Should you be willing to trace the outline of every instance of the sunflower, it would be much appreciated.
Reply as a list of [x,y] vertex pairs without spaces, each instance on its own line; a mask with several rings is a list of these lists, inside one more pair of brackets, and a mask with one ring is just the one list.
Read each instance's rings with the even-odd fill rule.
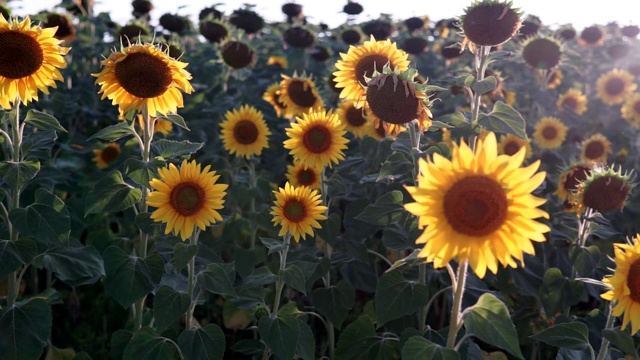
[[559,178],[557,189],[555,193],[561,200],[565,200],[569,199],[573,202],[580,185],[585,180],[586,180],[592,169],[592,165],[588,163],[576,163],[563,170]]
[[63,56],[71,49],[60,46],[61,41],[54,37],[57,28],[42,28],[38,26],[32,26],[28,15],[21,23],[15,19],[6,20],[4,16],[0,14],[0,44],[2,44],[2,56],[0,56],[0,106],[8,109],[16,100],[20,101],[25,105],[34,100],[38,101],[38,90],[42,90],[45,94],[49,94],[48,87],[56,87],[55,80],[62,81],[63,79],[59,69],[64,68],[67,64]]
[[292,117],[287,110],[286,105],[279,100],[280,84],[278,83],[274,83],[268,87],[263,94],[263,99],[272,105],[278,117],[283,117],[287,118]]
[[252,106],[244,105],[238,109],[234,109],[226,112],[224,121],[220,124],[221,128],[221,137],[225,149],[236,156],[244,156],[247,160],[253,155],[261,155],[262,149],[268,147],[268,137],[271,133],[268,128],[263,118],[263,114]]
[[305,167],[311,167],[322,168],[327,166],[331,167],[333,163],[337,163],[345,157],[342,150],[347,148],[348,139],[343,136],[347,133],[344,129],[345,126],[331,110],[327,112],[323,109],[316,109],[297,118],[297,123],[292,123],[290,127],[285,130],[289,139],[284,141],[284,147],[291,150],[289,153],[297,160],[302,162]]
[[323,102],[312,79],[304,76],[298,76],[295,74],[291,77],[282,74],[283,79],[280,84],[279,101],[286,106],[290,113],[294,116],[309,112],[309,111],[323,106]]
[[622,118],[628,122],[631,125],[636,128],[640,127],[640,93],[635,93],[626,100],[624,104],[621,108],[621,112]]
[[595,25],[584,28],[580,35],[578,39],[578,43],[585,47],[592,48],[596,48],[604,44],[605,40],[605,35],[604,31],[600,25]]
[[546,87],[549,89],[553,89],[558,87],[562,82],[564,76],[562,71],[561,70],[556,68],[552,71],[546,76],[538,76],[538,81],[542,83],[546,80],[547,82]]
[[607,159],[607,155],[612,153],[611,145],[609,141],[606,137],[599,133],[597,133],[582,142],[581,160],[598,163],[606,163]]
[[282,56],[270,56],[267,61],[267,65],[272,65],[277,66],[282,69],[287,69],[288,67],[288,62],[286,58]]
[[341,122],[345,125],[345,129],[351,132],[358,138],[362,138],[367,134],[369,130],[367,116],[367,109],[363,108],[356,108],[355,101],[349,100],[342,102],[337,109],[336,113]]
[[550,71],[561,63],[564,51],[562,43],[557,39],[553,37],[544,35],[534,35],[525,39],[521,47],[521,56],[527,64],[535,70]]
[[535,126],[535,130],[533,134],[534,141],[540,148],[552,150],[561,146],[564,141],[569,128],[558,118],[554,117],[543,117]]
[[294,161],[292,165],[287,165],[287,171],[286,176],[289,182],[295,187],[306,186],[313,189],[320,189],[321,183],[322,169],[318,169],[313,167],[307,167],[305,168],[304,164],[298,161]]
[[560,95],[556,103],[558,110],[565,110],[565,107],[570,109],[579,115],[582,115],[587,109],[587,98],[580,90],[574,89],[569,89],[565,94]]
[[92,159],[100,169],[104,169],[108,167],[118,157],[121,152],[120,146],[116,143],[111,143],[107,145],[102,149],[97,149],[93,150],[94,158]]
[[578,196],[582,210],[586,207],[590,208],[599,212],[603,212],[623,208],[633,186],[630,174],[623,174],[621,167],[617,170],[610,168],[597,166],[579,186]]
[[531,157],[532,151],[530,143],[530,140],[518,138],[517,136],[510,134],[501,137],[498,147],[498,153],[507,155],[512,156],[518,153],[521,148],[525,148],[525,158]]
[[396,43],[392,43],[388,40],[376,41],[372,35],[370,40],[357,47],[351,46],[346,54],[340,52],[341,60],[337,60],[336,67],[338,70],[333,73],[335,75],[336,87],[341,89],[340,98],[358,101],[359,107],[362,106],[361,100],[365,97],[365,76],[369,77],[373,76],[374,71],[382,72],[384,65],[388,63],[390,68],[402,71],[406,70],[409,65],[408,54],[398,49]]
[[634,78],[632,74],[625,70],[613,69],[599,77],[596,83],[597,95],[606,105],[615,105],[624,102],[627,97],[636,90],[637,86],[634,82]]
[[[372,137],[378,140],[384,140],[388,135],[392,136],[386,132],[385,127],[383,122],[375,117],[375,115],[369,114],[368,117],[369,118],[367,128],[368,126],[368,130],[367,135]],[[391,124],[395,127],[404,129],[404,127]],[[395,136],[397,135],[392,135]]]
[[601,295],[603,299],[616,302],[612,312],[613,316],[619,316],[623,315],[622,328],[626,328],[629,323],[631,323],[631,335],[635,335],[640,329],[640,235],[636,235],[636,237],[627,244],[614,244],[614,248],[616,268],[613,275],[603,278],[603,282],[611,287],[611,290]]
[[184,159],[179,169],[173,164],[169,164],[168,168],[159,169],[160,179],[155,178],[150,181],[150,185],[157,190],[150,193],[147,198],[147,205],[158,208],[150,216],[156,222],[167,223],[165,234],[173,232],[176,236],[180,235],[183,241],[190,238],[196,225],[202,230],[211,224],[222,220],[221,216],[216,210],[222,209],[228,185],[224,184],[215,184],[219,177],[215,171],[210,171],[210,164],[201,170],[201,165],[194,161],[188,162]]
[[322,201],[321,196],[317,190],[313,190],[307,186],[295,187],[286,182],[285,187],[273,192],[276,198],[270,214],[274,216],[272,220],[274,226],[281,225],[278,237],[288,233],[293,236],[296,242],[299,242],[300,238],[305,239],[307,234],[313,236],[314,234],[313,228],[321,229],[321,225],[317,221],[328,219],[324,214],[327,210],[326,206],[320,205]]
[[107,98],[111,99],[113,105],[118,105],[121,113],[126,113],[133,109],[140,112],[145,105],[150,116],[176,112],[178,107],[183,107],[183,98],[180,90],[190,94],[194,89],[189,82],[191,74],[184,69],[188,64],[174,59],[150,43],[131,45],[123,48],[118,52],[114,52],[105,60],[100,63],[104,68],[100,73],[92,75],[97,77],[96,83],[101,86],[102,99]]
[[445,266],[455,257],[461,262],[467,260],[478,277],[483,278],[488,270],[496,274],[499,263],[505,266],[515,267],[524,260],[523,253],[534,254],[535,250],[531,241],[541,242],[546,240],[544,234],[550,230],[548,226],[534,220],[541,217],[548,218],[548,214],[537,207],[547,201],[530,194],[545,180],[546,172],[536,172],[540,164],[539,160],[524,168],[520,168],[524,160],[525,151],[522,147],[514,156],[497,155],[496,135],[490,132],[484,140],[478,140],[475,153],[463,141],[459,146],[453,145],[451,161],[435,152],[432,160],[419,159],[418,187],[405,187],[416,202],[406,204],[405,208],[411,213],[419,217],[419,228],[426,228],[415,243],[425,245],[419,254],[438,268]]

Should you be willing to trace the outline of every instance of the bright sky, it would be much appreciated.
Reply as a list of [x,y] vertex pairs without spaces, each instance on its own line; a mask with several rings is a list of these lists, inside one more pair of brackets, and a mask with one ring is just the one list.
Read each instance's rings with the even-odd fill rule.
[[[640,0],[608,0],[604,1],[588,0],[513,0],[514,5],[522,9],[524,13],[538,16],[545,25],[555,26],[570,23],[578,30],[594,24],[604,25],[614,21],[621,25],[640,25]],[[358,0],[365,10],[356,20],[360,22],[377,18],[381,13],[388,14],[395,20],[403,20],[412,16],[428,15],[432,21],[460,16],[466,6],[471,4],[474,0]],[[283,4],[292,0],[214,0],[210,1],[194,0],[152,0],[155,7],[151,14],[153,23],[157,23],[159,17],[165,13],[176,13],[189,16],[197,23],[197,15],[202,8],[222,2],[217,8],[228,14],[248,3],[257,5],[255,10],[269,21],[283,20],[284,16],[280,9]],[[331,27],[335,27],[345,22],[347,15],[341,12],[348,0],[295,0],[294,2],[302,5],[304,14],[309,17],[312,23],[324,22]],[[131,0],[95,0],[95,12],[109,12],[114,21],[124,24],[131,19]],[[62,0],[14,0],[9,3],[15,14],[22,16],[38,12],[45,9],[52,10]]]

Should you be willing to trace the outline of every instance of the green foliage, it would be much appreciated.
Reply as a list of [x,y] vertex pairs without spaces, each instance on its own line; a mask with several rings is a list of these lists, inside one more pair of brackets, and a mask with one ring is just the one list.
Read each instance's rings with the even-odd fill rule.
[[188,294],[176,291],[168,285],[163,285],[156,291],[153,302],[153,307],[154,317],[157,325],[157,329],[160,333],[167,328],[186,312],[188,308],[191,304],[191,300]]
[[344,280],[342,280],[335,285],[327,288],[321,288],[315,289],[312,293],[312,298],[317,311],[331,321],[338,329],[341,328],[350,310],[353,306],[355,301],[355,289],[352,284]]
[[125,182],[120,172],[116,170],[111,172],[105,177],[100,180],[95,184],[93,189],[87,196],[85,204],[85,215],[93,213],[110,212],[115,212],[127,209],[140,201],[142,195],[140,189],[135,188]]
[[402,349],[402,359],[411,360],[427,359],[440,360],[459,360],[460,358],[459,354],[455,351],[448,349],[433,343],[420,336],[415,336],[408,339]]
[[429,291],[427,286],[419,284],[414,281],[410,281],[406,280],[400,270],[393,270],[382,275],[378,280],[376,289],[375,302],[377,325],[378,327],[383,325],[387,322],[401,317],[405,315],[416,313],[420,308],[426,306],[429,299]]
[[588,330],[587,326],[579,322],[573,322],[571,323],[564,323],[558,324],[550,328],[546,329],[532,337],[533,339],[547,344],[552,346],[570,349],[571,350],[587,350],[590,346],[588,336]]
[[512,134],[524,139],[528,138],[525,129],[525,120],[519,112],[511,106],[501,101],[497,101],[490,113],[486,114],[481,114],[478,119],[478,124],[482,126],[487,130],[505,133]]
[[12,360],[35,360],[39,359],[42,352],[48,341],[51,331],[52,321],[51,307],[43,299],[31,299],[24,302],[15,304],[14,306],[8,308],[4,308],[0,314],[0,354],[3,354],[3,359]]
[[185,360],[193,360],[206,359],[210,360],[223,358],[225,351],[225,337],[220,327],[214,324],[210,324],[200,329],[196,329],[186,330],[181,333],[178,339],[178,344]]

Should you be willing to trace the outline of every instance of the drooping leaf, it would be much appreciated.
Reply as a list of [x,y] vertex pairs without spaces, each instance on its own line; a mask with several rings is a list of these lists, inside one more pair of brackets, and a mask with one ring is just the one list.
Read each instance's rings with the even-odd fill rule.
[[304,276],[301,270],[295,265],[290,265],[285,269],[281,271],[281,275],[287,285],[297,290],[306,295],[306,285]]
[[603,334],[606,339],[610,341],[611,345],[619,349],[627,355],[632,356],[636,360],[640,358],[640,357],[636,351],[634,340],[631,336],[628,328],[623,330],[619,327],[615,327],[615,328],[603,330]]
[[404,210],[403,201],[403,193],[397,190],[394,190],[383,195],[376,199],[375,203],[369,205],[359,214],[354,218],[363,221],[373,225],[383,226],[395,223],[399,220]]
[[25,158],[29,158],[33,157],[40,158],[49,157],[50,152],[54,145],[57,138],[58,138],[57,134],[53,129],[48,131],[31,132],[24,135],[21,145],[21,149]]
[[260,337],[271,349],[278,359],[293,359],[295,354],[300,334],[299,324],[295,317],[291,315],[285,315],[285,316],[273,318],[269,316],[263,316],[258,322],[258,330]]
[[191,300],[188,294],[176,291],[171,287],[167,285],[163,285],[156,291],[153,302],[153,308],[154,318],[156,322],[157,331],[162,332],[174,322],[183,314],[185,314],[191,303]]
[[471,89],[477,94],[483,94],[491,91],[495,89],[497,84],[497,81],[495,77],[491,76],[490,76],[480,81],[475,80],[475,77],[472,84],[470,84]]
[[66,247],[69,241],[70,229],[70,218],[67,210],[58,211],[51,206],[35,203],[23,208],[19,208],[12,210],[9,214],[9,218],[11,222],[23,235],[31,237],[40,242],[45,242],[53,246]]
[[193,143],[186,140],[182,141],[176,141],[164,139],[161,139],[152,143],[152,150],[161,157],[165,159],[172,159],[192,154],[199,150],[205,143]]
[[106,141],[113,142],[126,136],[132,135],[136,135],[135,128],[134,130],[133,124],[126,121],[124,121],[117,124],[109,126],[99,131],[87,140],[90,141],[96,139],[101,139]]
[[397,359],[401,356],[397,341],[389,341],[376,334],[373,323],[370,317],[362,314],[359,318],[347,326],[341,334],[336,349],[335,356],[336,360],[363,360],[374,359],[378,360],[389,359]]
[[0,162],[0,177],[4,183],[5,183],[12,189],[21,190],[28,181],[34,178],[40,169],[40,162],[37,160],[32,158],[21,162],[5,161]]
[[537,341],[543,342],[552,346],[574,350],[586,350],[590,346],[589,341],[589,330],[587,326],[580,322],[573,322],[569,323],[562,323],[546,329],[530,337]]
[[300,330],[296,347],[296,354],[301,358],[305,360],[312,360],[316,359],[315,352],[315,339],[312,331],[308,324],[300,318],[297,318]]
[[447,349],[420,336],[415,336],[408,339],[402,349],[402,359],[407,360],[421,360],[425,359],[438,360],[460,360],[459,354],[453,350]]
[[313,303],[319,313],[326,317],[334,324],[336,328],[340,329],[349,312],[355,303],[355,288],[347,280],[342,280],[334,286],[327,288],[319,288],[314,290],[312,294]]
[[48,114],[34,109],[30,109],[27,113],[25,117],[24,122],[30,124],[38,129],[43,131],[52,130],[64,132],[67,132],[54,116]]
[[190,244],[179,242],[174,247],[174,265],[177,271],[179,272],[187,266],[191,259],[195,257],[198,252],[198,246],[195,244]]
[[206,269],[198,274],[197,277],[198,283],[202,284],[203,288],[208,291],[217,294],[236,297],[237,295],[233,285],[228,275],[223,268],[218,264],[213,263],[208,265]]
[[130,341],[126,346],[123,357],[124,360],[174,360],[178,358],[179,350],[174,342],[169,339],[157,335],[154,330],[148,327],[144,327],[134,333]]
[[126,346],[127,346],[134,334],[130,331],[120,329],[122,330],[117,330],[112,334],[110,342],[110,358],[116,360],[120,360],[123,358]]
[[277,279],[277,276],[270,271],[268,267],[262,266],[250,272],[252,273],[244,279],[242,286],[245,287],[249,287],[262,286],[274,283]]
[[196,360],[205,359],[210,360],[223,359],[226,345],[225,342],[225,336],[220,327],[214,324],[210,324],[202,328],[186,330],[182,332],[178,338],[178,344],[181,350],[185,360]]
[[384,161],[381,167],[378,177],[376,181],[381,181],[387,177],[390,181],[393,181],[397,178],[401,179],[411,172],[414,167],[413,161],[409,158],[402,152],[394,152]]
[[579,302],[584,289],[583,283],[566,278],[558,268],[549,268],[544,272],[542,285],[540,288],[540,298],[547,314],[555,314],[562,311],[567,307],[577,304]]
[[36,254],[38,249],[35,242],[29,238],[23,237],[16,241],[4,240],[0,240],[0,279],[4,279],[7,275],[16,270],[22,265],[30,262]]
[[342,221],[339,215],[332,213],[327,220],[324,220],[321,224],[322,228],[318,229],[315,236],[325,241],[332,246],[334,244],[339,233]]
[[95,283],[105,272],[101,255],[95,247],[89,245],[84,247],[72,248],[57,248],[49,250],[44,256],[44,260],[45,268],[55,273],[62,281],[71,286],[77,286]]
[[490,131],[500,132],[515,135],[523,139],[527,139],[525,120],[519,112],[511,106],[501,101],[497,101],[494,105],[493,110],[488,114],[480,113],[478,120],[478,124]]
[[34,298],[4,309],[0,314],[0,352],[3,360],[38,360],[43,352],[48,343],[51,331],[52,323],[51,307],[42,299]]
[[114,170],[97,182],[92,190],[87,196],[85,203],[85,215],[92,213],[115,212],[124,210],[139,202],[142,196],[141,190],[135,188],[124,182],[122,175],[119,171]]
[[268,255],[283,250],[285,247],[284,242],[281,240],[274,239],[263,237],[259,237],[259,238],[261,242],[268,250]]
[[166,166],[166,162],[157,158],[147,162],[142,161],[138,159],[130,158],[125,163],[125,172],[129,178],[137,184],[146,187],[150,189],[151,187],[148,182],[155,178],[159,178],[158,172],[158,168],[162,168]]
[[426,306],[429,299],[429,292],[427,286],[421,285],[414,281],[407,281],[402,274],[400,270],[394,270],[383,274],[378,280],[375,295],[375,303],[377,323],[378,328],[387,322],[401,317],[405,315],[416,313],[422,307]]
[[172,114],[164,115],[158,114],[157,118],[166,120],[184,129],[189,130],[184,120],[180,115],[176,114]]

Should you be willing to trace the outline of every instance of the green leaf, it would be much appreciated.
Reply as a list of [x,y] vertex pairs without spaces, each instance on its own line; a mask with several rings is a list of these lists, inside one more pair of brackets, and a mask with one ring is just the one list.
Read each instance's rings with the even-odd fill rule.
[[395,270],[384,273],[379,279],[376,287],[375,296],[375,304],[377,324],[378,328],[387,322],[418,311],[422,307],[426,306],[429,299],[429,294],[428,287],[417,283],[413,281],[406,281],[400,270]]
[[58,137],[56,132],[53,129],[48,131],[31,132],[24,135],[21,145],[22,152],[25,158],[34,157],[42,158],[44,156],[49,157],[48,155]]
[[342,220],[338,214],[332,213],[327,220],[324,220],[321,224],[322,228],[318,229],[315,236],[325,241],[331,245],[333,245],[337,238],[342,224]]
[[124,354],[125,349],[128,344],[133,336],[133,332],[126,330],[117,330],[111,335],[110,345],[111,349],[109,354],[111,359],[118,360],[122,359]]
[[195,257],[198,251],[198,246],[195,244],[190,244],[179,242],[174,247],[174,265],[178,273],[187,266],[191,259]]
[[171,159],[193,154],[194,153],[203,147],[204,143],[193,143],[186,140],[182,141],[176,141],[170,140],[162,139],[152,143],[152,150],[161,157],[165,159]]
[[164,270],[164,262],[159,254],[153,254],[145,259],[127,254],[121,249],[112,245],[104,251],[103,256],[106,275],[105,283],[105,287],[107,291],[122,307],[127,308],[136,301],[151,292],[159,282]]
[[63,132],[67,132],[57,119],[51,115],[34,109],[30,109],[27,113],[24,120],[25,123],[28,123],[40,130],[46,131],[49,130],[54,130]]
[[260,337],[270,348],[278,359],[293,359],[295,354],[300,333],[299,324],[295,317],[291,315],[285,315],[285,316],[273,318],[269,316],[262,316],[258,322],[258,330]]
[[511,134],[515,135],[523,139],[527,139],[525,120],[519,112],[511,106],[501,101],[497,101],[494,106],[492,111],[488,114],[480,113],[478,120],[478,124],[482,126],[488,130]]
[[70,286],[77,286],[95,283],[99,278],[105,274],[101,255],[95,247],[90,245],[77,248],[56,248],[48,251],[44,256],[44,260],[45,268],[57,274],[57,277]]
[[524,359],[520,350],[517,332],[515,327],[512,322],[506,305],[491,293],[484,293],[472,307],[465,309],[462,316],[463,322],[467,330],[484,342],[501,348],[507,351],[519,359]]
[[187,330],[183,331],[178,338],[178,344],[181,350],[185,360],[192,360],[209,359],[214,360],[223,358],[226,346],[225,341],[225,336],[220,327],[214,324],[209,324],[203,328]]
[[204,289],[212,293],[217,294],[236,297],[237,295],[233,285],[229,277],[223,268],[218,264],[213,263],[208,265],[206,269],[197,275],[197,281],[202,285]]
[[286,269],[282,270],[280,275],[282,276],[286,284],[291,287],[306,295],[306,285],[304,276],[301,270],[295,265],[289,265]]
[[488,77],[480,81],[474,80],[470,87],[476,94],[483,94],[491,91],[495,89],[497,84],[497,81],[495,77],[491,76]]
[[141,212],[136,215],[135,219],[135,223],[138,228],[145,233],[150,234],[154,234],[154,227],[159,225],[162,223],[154,221],[151,217],[152,212]]
[[373,225],[385,226],[399,221],[401,216],[404,211],[403,200],[403,196],[402,191],[394,190],[377,198],[374,204],[369,204],[362,212],[355,216],[355,219],[363,221]]
[[577,244],[573,244],[569,250],[569,256],[572,263],[579,275],[583,277],[589,276],[595,269],[597,264],[600,257],[600,251],[598,247],[594,245],[587,247],[583,247]]
[[156,323],[157,331],[161,333],[163,331],[179,318],[183,313],[184,315],[191,303],[191,300],[188,294],[177,291],[167,285],[162,285],[156,292],[153,301],[153,312]]
[[396,151],[389,156],[382,165],[377,179],[376,181],[381,181],[386,178],[389,178],[390,181],[394,181],[394,178],[399,177],[401,178],[411,172],[414,166],[413,162],[404,154],[402,152]]
[[16,270],[22,265],[30,263],[37,252],[37,244],[31,239],[23,236],[16,241],[4,240],[0,240],[0,279],[4,279],[7,275]]
[[133,124],[126,121],[122,121],[115,125],[109,126],[99,131],[88,139],[88,141],[97,139],[101,139],[109,142],[113,142],[126,136],[133,135],[137,136]]
[[125,349],[123,359],[128,360],[174,360],[178,358],[179,351],[174,342],[169,339],[157,335],[154,330],[148,327],[144,327],[133,334],[133,336]]
[[299,329],[300,330],[296,347],[296,352],[299,357],[305,360],[312,360],[316,359],[315,354],[315,339],[312,331],[308,324],[300,318],[297,318]]
[[124,164],[126,175],[137,184],[151,189],[149,182],[155,178],[159,178],[158,172],[158,168],[162,168],[166,166],[166,162],[159,159],[154,159],[149,162],[145,162],[138,159],[130,158]]
[[421,360],[425,359],[436,360],[460,360],[459,354],[456,351],[448,349],[429,341],[421,336],[415,336],[408,339],[402,349],[402,360]]
[[244,287],[249,287],[262,286],[274,283],[278,277],[270,271],[268,267],[262,266],[252,271],[250,275],[245,278],[242,285]]
[[116,212],[124,210],[139,202],[142,196],[141,190],[135,188],[124,182],[122,175],[119,171],[114,170],[95,184],[93,189],[87,196],[85,203],[85,216],[92,213]]
[[23,302],[18,303],[11,307],[3,309],[3,311],[0,315],[0,352],[3,360],[38,360],[48,342],[50,336],[52,325],[52,316],[50,306],[42,299],[33,298]]
[[66,247],[69,241],[70,229],[70,218],[67,210],[57,211],[53,208],[46,205],[36,203],[24,208],[19,208],[12,210],[9,214],[9,218],[12,224],[18,229],[21,234],[31,237],[39,241],[45,241],[53,246],[59,246]]
[[35,203],[45,205],[52,207],[55,211],[64,213],[65,214],[69,214],[64,201],[54,194],[43,188],[36,189],[35,198]]
[[376,334],[371,317],[362,314],[359,318],[347,326],[345,330],[341,333],[336,349],[335,360],[365,360],[374,359],[378,360],[389,359],[396,359],[400,358],[400,353],[397,341],[388,341]]
[[184,120],[181,116],[177,114],[173,114],[165,115],[157,114],[157,118],[166,120],[178,126],[187,130],[191,130],[186,126],[186,124]]
[[636,351],[635,345],[634,341],[629,332],[628,328],[623,331],[620,327],[616,327],[612,329],[604,329],[603,332],[604,337],[611,342],[611,344],[626,354],[631,356],[637,360],[639,357]]
[[284,241],[280,240],[262,237],[259,237],[260,240],[265,247],[267,247],[268,251],[268,255],[282,250],[285,249]]
[[569,323],[562,323],[546,329],[530,337],[533,339],[547,344],[552,346],[574,350],[586,350],[590,346],[588,337],[589,333],[588,327],[584,324],[580,322],[573,322]]
[[563,311],[567,307],[574,305],[578,303],[584,290],[583,284],[578,281],[571,280],[563,276],[561,271],[557,268],[548,268],[543,275],[543,281],[540,287],[540,296],[544,309],[547,314],[556,314]]
[[461,128],[469,126],[468,120],[466,118],[462,112],[454,112],[454,113],[443,115],[438,117],[438,120],[444,123],[448,124],[457,128]]
[[21,162],[5,161],[0,162],[0,176],[5,183],[12,189],[20,191],[28,181],[34,178],[40,169],[40,162],[34,159],[30,159]]
[[355,288],[347,280],[342,280],[334,286],[327,288],[318,288],[313,291],[312,295],[313,303],[319,313],[329,319],[334,324],[336,328],[340,329],[349,312],[353,307],[355,303]]

